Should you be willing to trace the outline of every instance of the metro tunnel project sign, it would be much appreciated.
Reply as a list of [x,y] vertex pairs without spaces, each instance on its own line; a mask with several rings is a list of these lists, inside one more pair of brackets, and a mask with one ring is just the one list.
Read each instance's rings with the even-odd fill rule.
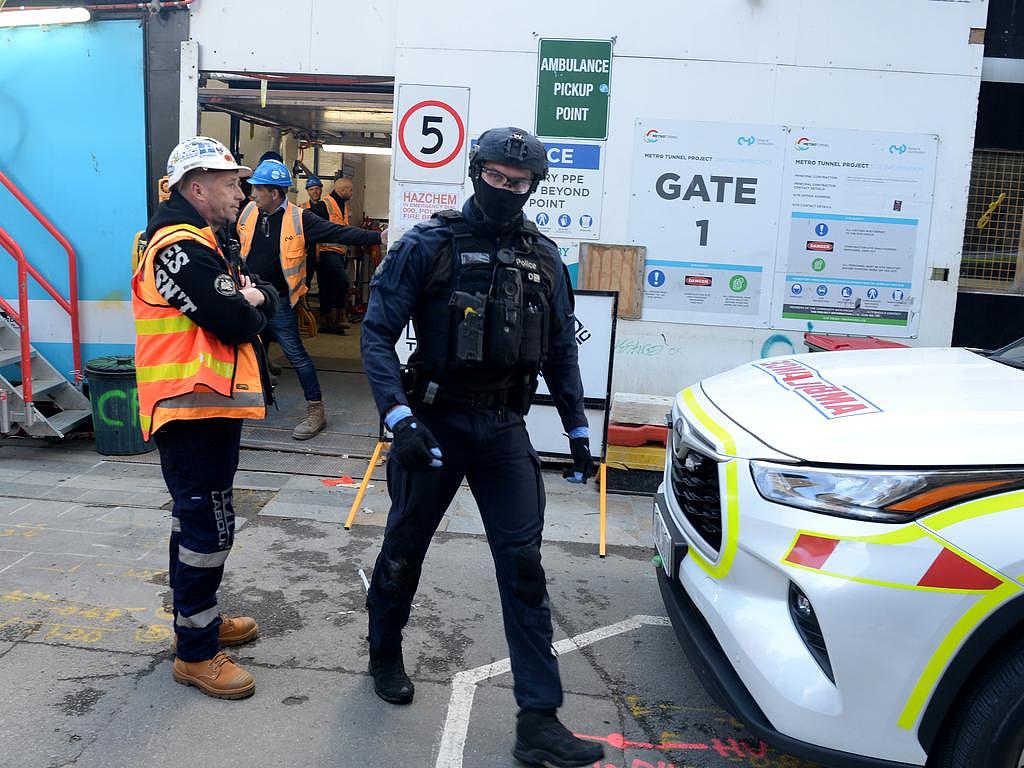
[[536,131],[539,136],[556,138],[607,139],[609,93],[612,58],[612,42],[608,41],[541,39],[539,45],[538,86],[536,121]]

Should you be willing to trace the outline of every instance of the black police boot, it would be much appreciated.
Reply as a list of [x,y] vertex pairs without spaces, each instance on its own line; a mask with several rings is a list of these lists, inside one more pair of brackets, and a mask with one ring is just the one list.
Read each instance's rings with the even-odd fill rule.
[[604,749],[602,745],[577,738],[556,718],[555,710],[521,710],[517,716],[516,739],[513,756],[524,763],[552,768],[567,768],[589,766],[604,757]]
[[375,692],[381,699],[394,704],[408,704],[412,702],[414,694],[414,685],[405,672],[401,650],[394,654],[375,653],[371,650],[370,654],[369,671],[373,678]]

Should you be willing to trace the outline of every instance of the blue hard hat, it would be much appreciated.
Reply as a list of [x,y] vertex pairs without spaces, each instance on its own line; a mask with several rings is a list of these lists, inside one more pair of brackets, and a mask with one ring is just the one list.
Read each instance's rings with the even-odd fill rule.
[[282,187],[287,188],[291,186],[292,182],[292,178],[288,169],[282,162],[272,159],[268,159],[261,162],[256,168],[248,180],[251,185],[265,185]]
[[323,187],[322,181],[316,176],[310,176],[306,182],[305,187],[307,189],[314,187]]

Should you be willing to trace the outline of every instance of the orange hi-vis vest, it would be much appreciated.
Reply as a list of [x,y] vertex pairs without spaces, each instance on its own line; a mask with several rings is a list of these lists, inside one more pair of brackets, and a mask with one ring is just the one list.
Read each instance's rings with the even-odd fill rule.
[[[347,209],[343,211],[334,198],[329,194],[321,196],[321,201],[325,203],[328,211],[330,221],[336,224],[343,225],[348,225],[348,218]],[[308,200],[302,204],[302,208],[306,209],[310,209],[313,204]]]
[[[281,266],[289,291],[289,302],[293,308],[307,291],[306,278],[306,254],[302,220],[302,208],[288,201],[283,216],[279,249]],[[255,231],[259,216],[259,209],[255,202],[250,202],[243,210],[237,222],[237,229],[240,240],[242,258],[246,260],[250,252]]]
[[[168,303],[157,289],[154,261],[169,246],[186,239],[200,242],[224,258],[211,229],[182,224],[159,229],[150,240],[132,280],[132,305],[137,335],[135,356],[140,422],[144,440],[169,421],[214,418],[265,418],[266,411],[258,361],[251,342],[235,346],[225,344]],[[175,271],[184,265],[187,255],[180,251],[168,256],[168,271]]]
[[[333,223],[344,226],[349,225],[348,206],[343,211],[336,200],[329,194],[321,196],[321,200],[325,202],[329,215],[329,220]],[[346,254],[348,250],[347,246],[327,243],[318,243],[316,246],[316,253],[318,260],[321,253],[325,251],[337,252],[342,254]],[[303,204],[304,208],[311,208],[309,201]]]

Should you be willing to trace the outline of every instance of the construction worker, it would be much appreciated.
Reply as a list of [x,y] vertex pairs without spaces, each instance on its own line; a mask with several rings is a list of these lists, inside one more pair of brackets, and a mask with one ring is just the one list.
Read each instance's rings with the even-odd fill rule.
[[[321,243],[311,249],[319,286],[320,315],[318,327],[319,331],[345,335],[348,324],[343,320],[344,308],[347,301],[350,282],[347,270],[346,255],[347,250],[345,246]],[[305,185],[309,199],[301,206],[337,224],[347,226],[349,222],[347,212],[337,201],[333,194],[323,197],[323,182],[317,176],[310,176]],[[307,282],[313,277],[307,258]]]
[[[368,592],[370,670],[376,694],[390,703],[409,704],[415,689],[404,668],[402,639],[429,542],[461,483],[467,479],[479,507],[495,565],[518,711],[514,755],[523,762],[551,766],[589,766],[604,756],[600,745],[577,738],[555,716],[564,699],[557,662],[551,648],[553,629],[541,553],[545,498],[539,462],[523,421],[541,370],[567,433],[574,466],[569,479],[584,483],[593,468],[578,357],[570,282],[557,246],[522,215],[523,206],[547,173],[546,150],[537,137],[512,127],[485,131],[471,152],[469,171],[475,193],[460,211],[443,211],[403,235],[376,270],[361,337],[364,365],[379,412],[394,436],[387,464],[391,509]],[[394,347],[412,317],[418,346],[403,377]]]
[[250,178],[253,200],[241,212],[237,224],[242,256],[250,270],[275,286],[281,299],[276,313],[270,321],[265,336],[277,341],[297,374],[307,402],[307,416],[293,429],[292,437],[298,440],[310,439],[325,428],[326,420],[321,390],[314,364],[301,340],[295,307],[308,290],[306,279],[306,246],[321,243],[373,245],[386,242],[387,231],[377,232],[335,224],[293,204],[284,196],[292,183],[291,173],[281,161],[268,159],[258,165]]
[[199,136],[180,143],[168,158],[169,199],[160,204],[146,231],[147,247],[132,280],[132,303],[137,335],[135,360],[142,436],[155,436],[163,475],[173,500],[169,576],[174,605],[175,656],[172,678],[214,697],[233,699],[249,696],[256,690],[253,677],[218,648],[254,640],[259,630],[253,618],[221,616],[216,594],[235,533],[231,486],[238,465],[242,418],[263,418],[270,388],[258,336],[276,309],[278,294],[274,287],[251,276],[240,266],[221,230],[233,224],[243,196],[238,180],[251,170],[239,164],[219,141]]

